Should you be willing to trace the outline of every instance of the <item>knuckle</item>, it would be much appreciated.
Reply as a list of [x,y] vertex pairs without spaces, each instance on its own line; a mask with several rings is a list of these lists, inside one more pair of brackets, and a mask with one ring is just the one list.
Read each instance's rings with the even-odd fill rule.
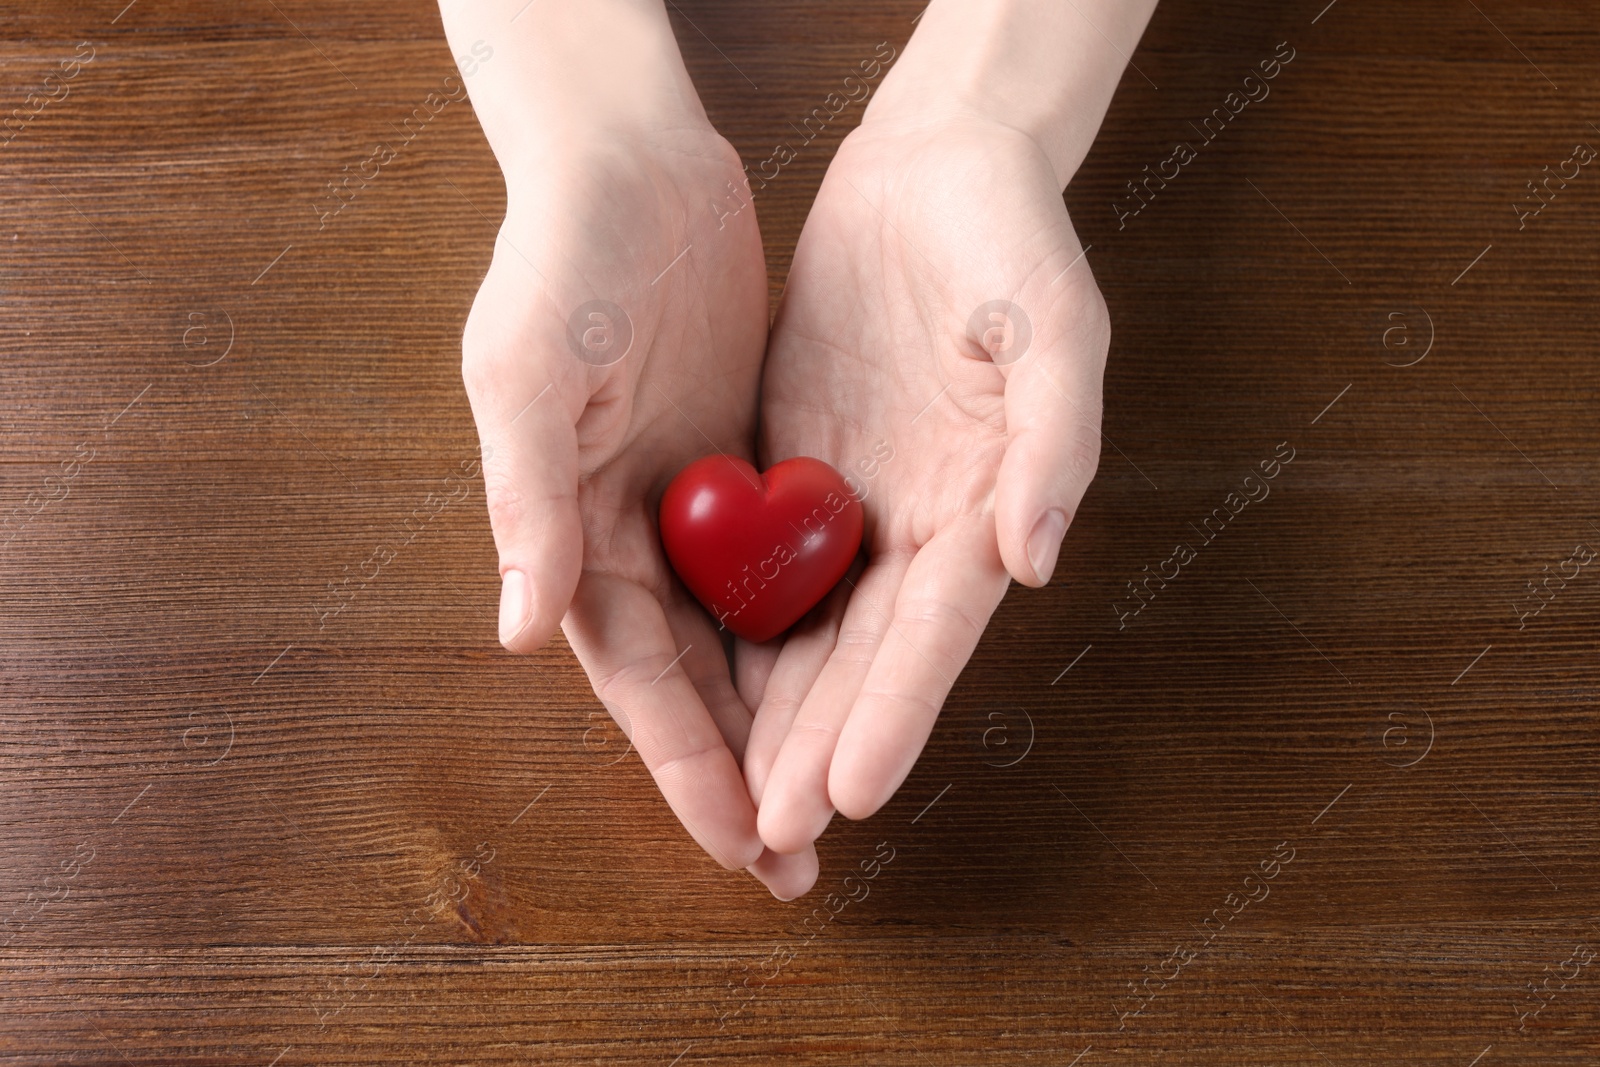
[[790,694],[768,695],[764,701],[760,710],[761,714],[770,717],[775,717],[780,721],[790,721],[792,725],[796,720],[802,701],[800,697]]
[[469,313],[461,334],[462,377],[470,396],[479,399],[495,397],[510,390],[518,380],[526,362],[525,353],[530,351],[528,324],[515,315],[508,316],[486,280]]
[[1078,484],[1087,485],[1097,473],[1102,453],[1102,437],[1099,426],[1099,420],[1097,415],[1093,420],[1084,419],[1076,423],[1065,444],[1065,450],[1062,459],[1064,468],[1069,476]]
[[930,630],[937,634],[962,633],[975,639],[984,630],[984,620],[977,618],[962,604],[935,598],[917,598],[902,605],[900,613],[907,623],[919,629]]
[[1086,276],[1086,280],[1068,289],[1057,308],[1061,323],[1067,336],[1075,339],[1077,351],[1097,361],[1103,367],[1108,353],[1111,336],[1111,322],[1108,308],[1103,295],[1096,284]]
[[502,464],[485,464],[484,473],[485,497],[492,528],[496,530],[511,530],[517,528],[527,511],[525,497]]
[[916,720],[928,720],[937,717],[943,706],[943,698],[941,694],[923,689],[911,689],[904,691],[897,691],[882,689],[865,689],[862,694],[863,701],[896,707],[908,713]]
[[831,721],[814,718],[802,718],[796,720],[791,727],[791,735],[803,739],[807,739],[819,748],[831,748],[839,734],[839,727]]
[[[671,661],[671,656],[663,654],[628,660],[612,670],[604,672],[592,679],[592,687],[597,698],[607,706],[615,704],[626,708],[636,702],[629,698],[637,696],[639,690],[647,687],[660,677]],[[637,730],[635,736],[636,748],[643,748],[647,740],[639,738]]]
[[[603,705],[608,706],[626,703],[617,699],[619,690],[626,694],[631,682],[638,674],[632,663],[621,666],[614,670],[602,673],[591,679],[593,691]],[[639,739],[636,735],[635,740],[637,748]]]
[[[689,778],[693,777],[693,764],[702,757],[712,752],[719,746],[718,742],[713,741],[698,745],[686,750],[655,760],[651,768],[653,774],[670,780],[679,775]],[[641,754],[646,750],[641,746],[635,746],[641,748]]]
[[870,628],[858,626],[844,626],[840,631],[836,640],[835,647],[829,658],[831,663],[847,666],[863,668],[870,666],[880,642],[879,635]]
[[507,381],[511,380],[515,364],[503,348],[487,344],[474,335],[469,324],[468,331],[463,335],[462,348],[462,378],[469,395],[479,399],[492,397],[505,390]]

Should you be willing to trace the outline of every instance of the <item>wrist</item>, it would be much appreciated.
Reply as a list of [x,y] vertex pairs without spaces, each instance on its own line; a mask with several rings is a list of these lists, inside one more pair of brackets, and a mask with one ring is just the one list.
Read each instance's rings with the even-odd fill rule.
[[529,7],[524,0],[440,0],[447,35],[457,56],[492,48],[492,59],[478,62],[466,85],[484,134],[508,179],[548,167],[552,161],[594,146],[640,139],[670,138],[677,133],[703,134],[711,127],[684,66],[661,0],[585,0],[584,4],[537,3]]
[[1063,189],[1091,147],[1123,69],[1155,5],[1155,0],[1079,0],[1066,4],[1033,0],[932,0],[900,61],[885,79],[862,120],[909,128],[980,119],[1013,129],[1033,139],[1050,162]]

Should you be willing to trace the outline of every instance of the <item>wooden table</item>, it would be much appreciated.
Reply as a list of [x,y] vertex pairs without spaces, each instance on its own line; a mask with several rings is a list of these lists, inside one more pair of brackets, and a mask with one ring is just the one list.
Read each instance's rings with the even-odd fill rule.
[[[0,150],[0,490],[0,916],[0,1062],[24,1064],[1085,1064],[1593,1064],[1600,1060],[1600,772],[1595,368],[1600,170],[1567,161],[1600,138],[1600,28],[1586,0],[1166,4],[1158,13],[1068,200],[1114,317],[1104,460],[1048,591],[1015,590],[996,616],[913,775],[879,816],[829,831],[817,892],[789,906],[705,858],[675,823],[560,641],[529,661],[502,652],[493,633],[498,582],[479,481],[460,475],[477,442],[459,376],[458,332],[490,252],[504,191],[467,103],[450,103],[334,218],[326,191],[454,71],[432,4],[416,1],[4,0],[0,106],[15,116]],[[920,2],[678,0],[673,19],[713,119],[755,164],[863,57],[908,38]],[[775,288],[850,108],[759,199]],[[1207,144],[1196,126],[1280,49],[1294,56]],[[1127,184],[1161,167],[1183,140],[1197,155],[1135,206]],[[1526,184],[1573,168],[1536,201]]]

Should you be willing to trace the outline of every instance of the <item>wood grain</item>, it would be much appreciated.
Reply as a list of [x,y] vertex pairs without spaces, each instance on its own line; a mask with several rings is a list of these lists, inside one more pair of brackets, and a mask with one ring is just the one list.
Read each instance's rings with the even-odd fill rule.
[[[1010,1064],[1594,1064],[1600,1056],[1599,916],[1599,576],[1583,568],[1527,619],[1528,589],[1600,537],[1594,357],[1600,175],[1583,172],[1519,230],[1524,184],[1600,138],[1600,30],[1587,3],[1165,3],[1067,200],[1114,317],[1104,460],[1047,591],[1012,590],[909,780],[880,816],[829,831],[817,893],[790,906],[711,864],[681,832],[560,642],[529,660],[503,653],[492,633],[498,581],[479,483],[456,474],[477,441],[459,378],[458,332],[490,253],[504,191],[467,104],[451,104],[351,206],[319,231],[318,192],[454,69],[429,2],[2,2],[0,119],[88,41],[95,57],[0,152],[0,516],[0,912],[0,1061],[21,1064],[605,1063]],[[879,41],[904,44],[920,3],[679,1],[673,19],[712,118],[754,165]],[[1296,58],[1149,206],[1119,225],[1118,198],[1285,40]],[[859,109],[804,147],[758,200],[775,297],[828,158]],[[1197,528],[1285,441],[1295,458],[1209,540]],[[1196,556],[1131,619],[1129,587],[1182,542]],[[336,614],[327,589],[394,553]]]

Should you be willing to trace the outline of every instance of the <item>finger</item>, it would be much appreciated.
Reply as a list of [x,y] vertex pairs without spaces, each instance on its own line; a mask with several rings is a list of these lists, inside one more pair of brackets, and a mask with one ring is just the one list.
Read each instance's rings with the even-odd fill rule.
[[893,621],[864,680],[840,734],[827,777],[828,798],[836,809],[850,819],[866,818],[884,804],[906,777],[923,747],[952,684],[968,660],[993,611],[1005,594],[1009,580],[995,544],[992,519],[972,516],[943,529],[914,557],[896,596]]
[[[811,689],[836,646],[840,626],[848,606],[852,583],[842,581],[783,642],[772,666],[756,713],[743,763],[746,781],[753,799],[759,805],[772,767],[797,715],[804,697]],[[848,576],[856,582],[860,570],[857,566]]]
[[596,693],[627,734],[671,808],[695,840],[724,867],[737,870],[748,867],[759,858],[764,848],[756,833],[755,812],[733,755],[678,658],[679,654],[660,604],[642,586],[608,574],[588,571],[581,580],[563,628]]
[[756,709],[760,706],[770,675],[784,643],[781,639],[758,644],[736,637],[734,645],[734,676],[736,688],[747,707]]
[[1063,536],[1098,466],[1101,443],[1102,380],[1109,341],[1109,321],[1102,296],[1087,273],[1087,264],[1078,264],[1076,280],[1062,282],[1037,329],[1033,347],[1006,369],[1005,404],[1008,444],[996,481],[995,514],[1001,556],[1009,573],[1021,583],[1038,588],[1049,583]]
[[[853,589],[834,646],[811,687],[802,698],[763,788],[758,820],[761,838],[775,852],[797,853],[819,838],[835,811],[828,795],[828,770],[837,740],[889,625],[897,592],[911,562],[909,553],[885,554],[868,566]],[[772,702],[779,691],[769,682],[768,702]]]
[[572,382],[554,382],[549,361],[566,353],[526,351],[521,341],[483,323],[499,321],[479,306],[500,297],[499,273],[491,269],[463,338],[463,377],[485,454],[483,469],[486,497],[502,582],[498,629],[501,643],[513,652],[528,653],[540,648],[554,631],[572,599],[582,562],[583,537],[578,504],[578,450],[573,416],[562,403],[563,383],[571,392]]
[[761,881],[778,900],[789,901],[805,894],[815,885],[819,872],[819,861],[815,848],[810,846],[798,853],[786,855],[767,849],[758,860],[747,869]]
[[751,727],[752,713],[734,686],[724,648],[714,626],[699,605],[687,601],[671,602],[663,609],[676,647],[682,650],[680,664],[711,715],[735,760],[742,761]]

